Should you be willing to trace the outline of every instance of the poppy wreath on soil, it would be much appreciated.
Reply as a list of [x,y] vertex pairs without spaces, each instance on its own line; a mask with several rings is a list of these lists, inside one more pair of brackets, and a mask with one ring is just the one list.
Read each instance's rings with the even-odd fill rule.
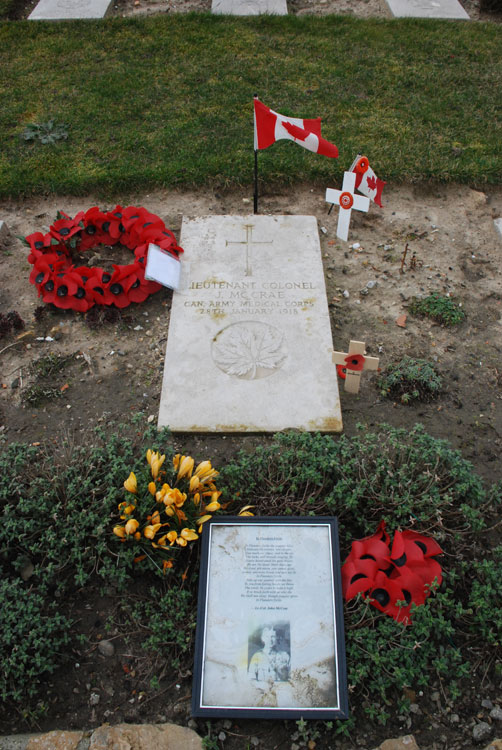
[[[59,308],[85,312],[95,305],[113,305],[123,309],[133,302],[141,303],[162,287],[159,283],[145,279],[145,267],[149,243],[153,243],[178,258],[183,249],[179,247],[172,231],[166,228],[162,219],[141,207],[122,207],[118,205],[113,210],[106,212],[96,207],[80,212],[73,218],[62,212],[58,212],[57,218],[47,234],[36,232],[26,237],[24,242],[32,249],[27,259],[33,266],[29,279],[38,289],[38,293],[45,303],[51,303]],[[75,265],[72,259],[72,251],[84,252],[100,245],[111,245],[122,244],[134,253],[134,262],[124,265],[113,265],[113,272],[108,272],[101,268]]]
[[351,551],[342,568],[342,588],[345,599],[349,600],[361,593],[379,610],[405,625],[411,624],[411,613],[412,605],[420,606],[424,603],[434,585],[442,585],[442,569],[435,556],[443,553],[440,546],[431,538],[410,530],[395,531],[391,549],[389,536],[385,529],[385,523],[382,519],[374,535],[352,543]]

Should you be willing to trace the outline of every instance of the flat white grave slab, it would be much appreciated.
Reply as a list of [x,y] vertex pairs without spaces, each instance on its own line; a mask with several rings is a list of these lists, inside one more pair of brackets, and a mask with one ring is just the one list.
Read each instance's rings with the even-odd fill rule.
[[293,428],[315,431],[334,432],[343,429],[335,365],[332,361],[333,348],[317,224],[313,216],[252,216],[212,216],[183,219],[180,242],[183,249],[180,289],[173,296],[158,424],[177,432],[265,432]]
[[251,15],[269,14],[280,15],[287,15],[287,4],[286,0],[212,0],[211,12],[215,14],[244,15],[244,16]]
[[41,0],[28,17],[28,20],[60,20],[83,19],[97,19],[105,17],[111,5],[113,0]]
[[426,18],[449,19],[470,20],[469,16],[458,0],[387,0],[388,5],[394,17],[421,17]]

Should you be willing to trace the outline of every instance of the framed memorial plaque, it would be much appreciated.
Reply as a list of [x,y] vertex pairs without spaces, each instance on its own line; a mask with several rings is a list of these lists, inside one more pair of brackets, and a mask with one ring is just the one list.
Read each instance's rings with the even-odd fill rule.
[[209,520],[204,526],[192,702],[193,716],[336,719],[348,717],[344,637],[337,522],[335,518],[228,517]]

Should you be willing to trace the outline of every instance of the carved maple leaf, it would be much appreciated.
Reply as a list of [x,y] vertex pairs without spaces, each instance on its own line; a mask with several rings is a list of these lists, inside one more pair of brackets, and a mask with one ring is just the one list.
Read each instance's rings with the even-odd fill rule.
[[227,374],[240,377],[256,378],[258,368],[274,370],[280,366],[286,356],[282,346],[283,337],[281,332],[272,326],[264,323],[250,321],[235,324],[223,330],[218,336],[213,348],[213,357],[217,365]]

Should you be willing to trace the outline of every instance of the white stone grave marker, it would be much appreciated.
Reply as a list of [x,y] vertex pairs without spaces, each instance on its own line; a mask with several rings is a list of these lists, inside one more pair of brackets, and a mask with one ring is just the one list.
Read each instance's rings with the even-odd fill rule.
[[469,16],[458,0],[387,0],[387,3],[394,17],[413,17],[470,20]]
[[326,191],[326,201],[332,204],[336,204],[340,207],[337,228],[337,237],[343,240],[347,241],[352,209],[368,212],[370,202],[369,198],[355,194],[355,188],[356,174],[353,172],[344,172],[342,191],[329,188]]
[[287,15],[287,0],[212,0],[211,12],[215,14],[223,14],[245,16],[264,14],[283,15]]
[[332,360],[332,339],[316,218],[311,216],[210,216],[183,220],[180,243],[184,249],[180,290],[173,297],[158,426],[168,426],[175,432],[267,432],[290,428],[329,432],[341,431],[342,423],[335,364]]
[[28,17],[28,20],[60,20],[83,19],[99,19],[106,16],[112,4],[112,0],[41,0]]

